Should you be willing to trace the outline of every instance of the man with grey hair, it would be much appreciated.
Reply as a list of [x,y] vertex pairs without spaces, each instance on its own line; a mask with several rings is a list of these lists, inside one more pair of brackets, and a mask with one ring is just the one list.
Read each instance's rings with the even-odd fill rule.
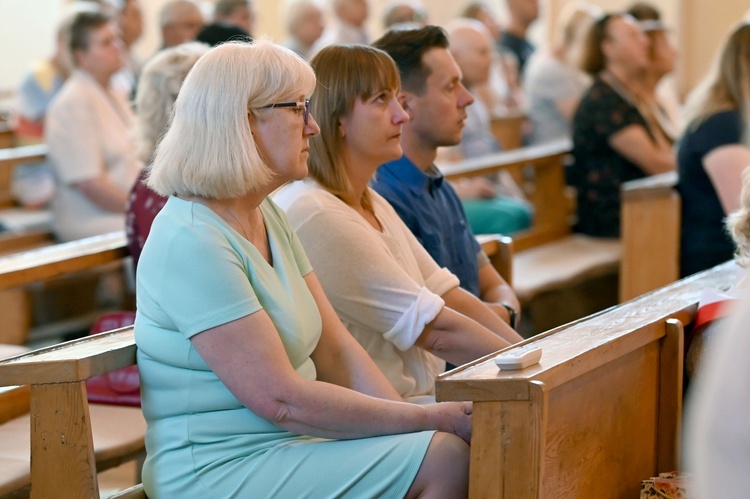
[[398,29],[404,26],[407,26],[413,29],[427,25],[427,11],[423,3],[419,0],[396,0],[389,4],[386,8],[383,20],[385,29]]
[[288,37],[284,42],[284,46],[291,49],[305,59],[309,60],[312,55],[313,47],[315,43],[321,36],[325,28],[324,22],[323,11],[317,0],[290,0],[287,4],[285,9],[286,13],[285,18]]
[[210,45],[214,46],[227,41],[234,40],[250,41],[255,17],[253,6],[251,0],[218,0],[215,5],[213,19],[213,23],[205,27],[197,36],[197,40]]
[[335,19],[333,23],[327,27],[323,34],[314,45],[312,53],[316,53],[325,46],[337,44],[368,44],[370,39],[365,28],[365,23],[369,12],[369,8],[367,0],[333,0],[332,4]]
[[162,48],[167,48],[179,45],[185,42],[195,40],[198,34],[202,29],[204,25],[204,19],[200,10],[196,3],[191,0],[171,0],[163,5],[159,13],[159,20],[162,37]]
[[506,0],[509,16],[509,21],[502,33],[502,37],[499,42],[499,48],[501,52],[510,54],[515,58],[518,64],[518,74],[522,79],[524,67],[526,63],[536,48],[527,40],[527,33],[530,26],[538,17],[539,13],[539,9],[538,0]]

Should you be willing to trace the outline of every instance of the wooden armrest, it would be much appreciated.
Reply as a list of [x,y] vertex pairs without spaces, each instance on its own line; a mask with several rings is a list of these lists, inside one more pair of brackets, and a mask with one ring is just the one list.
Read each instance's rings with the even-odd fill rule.
[[79,382],[89,378],[135,364],[135,354],[136,350],[133,327],[129,327],[86,337],[30,352],[27,354],[0,361],[0,386],[49,384]]
[[670,196],[676,194],[675,189],[678,183],[678,175],[677,171],[672,171],[626,182],[621,185],[621,196],[623,200],[635,199],[651,197],[657,197]]
[[478,235],[477,240],[488,257],[493,266],[507,283],[512,287],[513,269],[513,241],[510,237],[497,234],[495,235]]

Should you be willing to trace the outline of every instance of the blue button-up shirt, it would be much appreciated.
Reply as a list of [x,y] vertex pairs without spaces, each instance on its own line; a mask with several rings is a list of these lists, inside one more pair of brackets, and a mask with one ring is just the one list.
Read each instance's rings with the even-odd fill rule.
[[478,271],[481,248],[474,236],[469,225],[461,202],[452,186],[434,166],[427,172],[423,172],[406,157],[381,165],[370,185],[389,202],[422,245],[439,265],[447,268],[460,279],[460,286],[478,297],[480,293]]

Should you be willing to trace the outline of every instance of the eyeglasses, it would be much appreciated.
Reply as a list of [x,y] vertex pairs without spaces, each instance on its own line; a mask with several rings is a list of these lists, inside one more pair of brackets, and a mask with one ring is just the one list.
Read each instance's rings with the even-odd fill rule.
[[303,101],[297,102],[293,102],[277,103],[264,106],[258,109],[279,108],[284,108],[288,107],[297,108],[304,108],[304,123],[306,127],[308,125],[310,110],[310,99],[306,99]]

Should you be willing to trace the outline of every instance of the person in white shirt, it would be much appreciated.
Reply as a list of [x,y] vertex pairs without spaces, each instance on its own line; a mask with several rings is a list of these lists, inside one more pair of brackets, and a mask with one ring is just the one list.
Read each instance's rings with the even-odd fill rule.
[[49,147],[49,155],[58,183],[57,191],[53,202],[54,230],[59,240],[68,241],[117,230],[124,229],[124,212],[127,195],[141,168],[130,133],[134,124],[132,113],[122,97],[110,88],[111,77],[122,67],[123,61],[121,40],[116,36],[116,26],[106,14],[98,11],[84,11],[76,14],[70,29],[70,43],[75,69],[50,107],[45,123],[45,141]]
[[334,20],[326,29],[314,45],[311,53],[315,54],[324,47],[331,45],[342,44],[369,44],[370,38],[366,30],[365,25],[369,12],[369,8],[367,0],[333,0],[332,4],[333,8]]
[[445,361],[460,365],[519,341],[521,337],[475,296],[459,287],[459,280],[446,269],[438,266],[387,202],[367,185],[380,164],[402,157],[401,126],[409,117],[397,100],[400,84],[397,67],[386,53],[371,47],[354,45],[325,47],[312,60],[318,81],[312,100],[312,113],[320,118],[321,135],[310,139],[310,180],[293,182],[274,195],[274,201],[285,210],[335,310],[349,331],[364,347],[400,395],[409,401],[421,403],[434,400],[435,376],[444,370]]

